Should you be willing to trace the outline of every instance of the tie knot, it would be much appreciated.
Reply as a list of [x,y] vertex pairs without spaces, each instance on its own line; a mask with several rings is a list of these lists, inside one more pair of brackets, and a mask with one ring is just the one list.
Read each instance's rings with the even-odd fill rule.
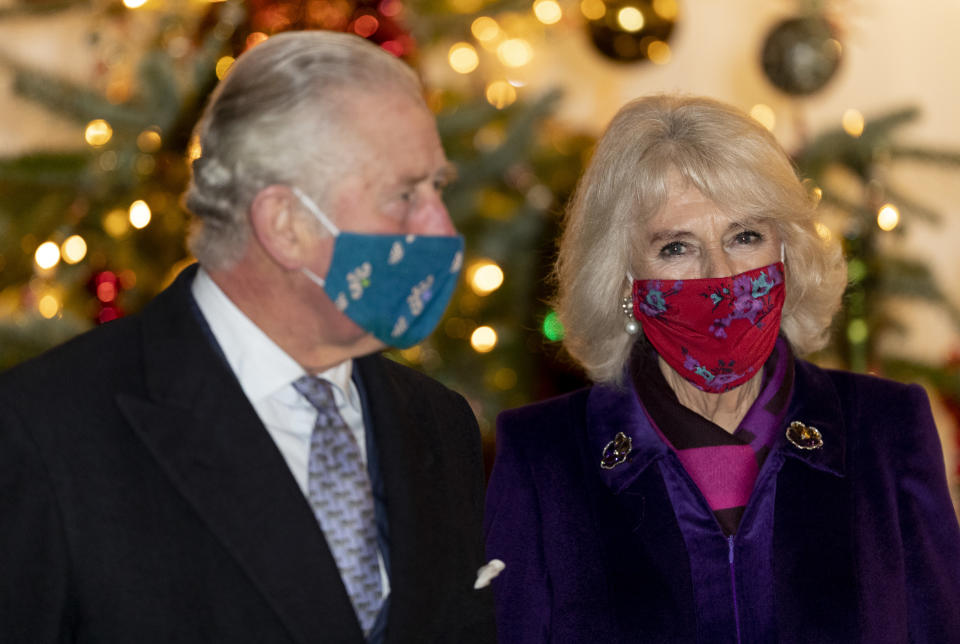
[[307,375],[298,379],[293,383],[293,387],[302,395],[318,410],[325,411],[335,407],[335,402],[331,384],[327,381],[319,377]]

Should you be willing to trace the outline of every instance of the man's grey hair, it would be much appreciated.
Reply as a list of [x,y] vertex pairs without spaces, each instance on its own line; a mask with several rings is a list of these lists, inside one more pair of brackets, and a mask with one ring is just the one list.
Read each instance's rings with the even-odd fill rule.
[[344,140],[350,116],[341,109],[349,96],[390,92],[406,93],[416,101],[423,103],[422,85],[410,67],[369,41],[350,34],[322,31],[303,31],[278,34],[241,55],[211,95],[194,132],[193,146],[199,145],[200,155],[192,162],[190,183],[184,197],[184,206],[194,215],[189,240],[190,251],[208,268],[227,268],[241,257],[250,235],[248,212],[253,199],[263,188],[275,184],[297,185],[313,195],[323,207],[325,190],[351,153]]

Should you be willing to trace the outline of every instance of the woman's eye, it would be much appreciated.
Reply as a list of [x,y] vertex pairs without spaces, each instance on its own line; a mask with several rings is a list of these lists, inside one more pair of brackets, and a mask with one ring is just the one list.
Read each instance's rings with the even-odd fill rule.
[[735,237],[735,243],[745,245],[755,244],[761,241],[763,237],[759,232],[747,230],[738,233]]
[[670,257],[683,255],[686,251],[686,247],[684,243],[680,242],[671,242],[664,246],[659,253],[661,257]]

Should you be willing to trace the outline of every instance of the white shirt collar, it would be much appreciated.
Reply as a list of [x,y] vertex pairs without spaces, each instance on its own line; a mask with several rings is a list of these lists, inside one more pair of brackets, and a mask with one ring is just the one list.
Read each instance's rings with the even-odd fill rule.
[[[255,402],[274,395],[305,374],[305,370],[239,309],[217,285],[201,266],[192,284],[192,293],[202,313],[248,399]],[[334,385],[338,404],[346,403],[357,410],[361,408],[355,387],[351,386],[352,360],[348,359],[317,375],[329,381]]]

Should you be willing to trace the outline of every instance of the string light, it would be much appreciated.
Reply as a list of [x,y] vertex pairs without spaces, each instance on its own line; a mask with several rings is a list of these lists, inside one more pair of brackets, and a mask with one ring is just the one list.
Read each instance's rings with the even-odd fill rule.
[[496,290],[502,285],[504,278],[504,274],[502,270],[496,263],[485,261],[473,265],[468,271],[468,281],[473,291],[478,295],[486,295]]
[[768,130],[773,130],[776,123],[775,114],[772,108],[765,104],[760,103],[753,106],[750,111],[750,116],[764,126]]
[[891,231],[898,226],[900,219],[900,214],[898,210],[893,204],[888,203],[885,204],[879,209],[877,217],[877,225],[884,231]]
[[42,269],[49,269],[54,267],[60,261],[60,249],[58,245],[52,241],[48,241],[43,243],[36,249],[34,257],[36,264]]
[[356,34],[364,38],[368,38],[374,34],[379,30],[380,24],[377,18],[372,15],[366,14],[360,16],[354,21],[353,30]]
[[224,56],[218,59],[215,65],[215,71],[216,77],[220,80],[226,77],[227,74],[235,61],[235,57],[229,56]]
[[513,103],[517,99],[516,89],[506,81],[498,80],[489,84],[486,90],[486,97],[488,102],[497,109],[502,109]]
[[87,252],[87,245],[84,239],[79,235],[72,235],[65,240],[61,246],[60,251],[64,261],[69,264],[76,264],[83,260]]
[[471,334],[470,341],[472,348],[479,353],[486,353],[490,351],[496,346],[498,339],[497,335],[494,329],[489,326],[480,326]]
[[37,308],[40,315],[46,319],[51,319],[57,316],[60,312],[61,305],[57,297],[51,294],[46,294],[40,298],[37,304]]
[[147,203],[142,200],[135,200],[129,208],[128,215],[130,224],[137,229],[141,229],[147,226],[150,222],[152,215],[151,211]]
[[458,73],[463,74],[467,74],[475,70],[479,64],[479,58],[476,49],[468,43],[464,42],[459,42],[451,46],[448,55],[448,61],[452,69]]
[[642,13],[638,8],[631,6],[627,6],[620,9],[617,15],[617,21],[621,28],[625,31],[633,33],[641,30],[645,23],[644,17]]
[[851,320],[847,328],[847,336],[849,341],[853,344],[861,344],[867,341],[869,333],[869,329],[865,320],[861,318],[858,318]]
[[562,18],[562,10],[559,4],[554,0],[536,0],[533,6],[533,10],[535,15],[540,22],[547,25],[551,25],[559,22]]
[[487,42],[495,40],[501,33],[499,25],[492,17],[482,16],[474,20],[471,26],[471,32],[476,39],[481,42]]
[[104,145],[109,142],[113,134],[112,128],[106,120],[102,119],[94,119],[88,123],[85,129],[84,136],[87,143],[94,147],[99,147]]
[[607,9],[603,0],[582,0],[580,4],[580,10],[584,17],[590,20],[598,20],[604,17]]
[[674,21],[677,19],[679,12],[678,3],[674,0],[653,0],[652,7],[655,13],[663,19],[667,21]]
[[129,222],[128,213],[122,209],[114,209],[106,214],[103,219],[103,227],[107,234],[116,239],[123,237],[129,230]]
[[245,40],[245,50],[248,50],[265,41],[270,37],[267,34],[262,32],[254,32],[249,34]]
[[845,132],[856,139],[861,136],[863,132],[865,124],[863,115],[855,109],[846,109],[842,117],[842,126]]
[[672,55],[672,50],[666,42],[659,40],[655,40],[647,46],[647,58],[656,65],[664,65],[670,62]]
[[555,311],[551,311],[544,318],[542,326],[542,332],[546,339],[552,342],[560,341],[564,336],[564,329]]
[[137,138],[137,145],[141,152],[151,154],[159,150],[162,144],[162,140],[158,129],[150,128],[141,132]]
[[533,48],[527,41],[521,38],[514,38],[505,41],[498,46],[497,51],[497,56],[504,65],[515,68],[524,66],[530,62],[533,56]]

